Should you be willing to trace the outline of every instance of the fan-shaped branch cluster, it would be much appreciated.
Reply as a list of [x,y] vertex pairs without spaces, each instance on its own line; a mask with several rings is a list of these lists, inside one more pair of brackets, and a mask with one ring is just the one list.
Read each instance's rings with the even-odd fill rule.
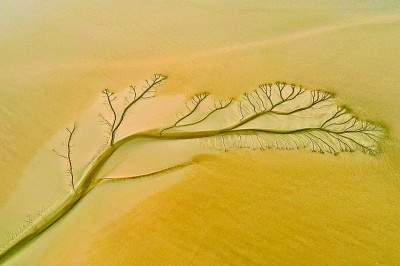
[[[360,151],[373,155],[377,153],[379,149],[378,143],[384,134],[383,128],[365,121],[358,120],[342,107],[336,107],[331,94],[321,91],[309,91],[293,84],[289,85],[285,83],[278,82],[274,84],[266,84],[249,93],[244,93],[239,100],[230,100],[224,103],[209,101],[195,101],[189,113],[179,120],[172,126],[165,129],[160,132],[162,136],[185,135],[200,139],[204,144],[226,150],[232,148],[239,148],[243,147],[257,149],[275,148],[280,149],[292,149],[307,148],[317,152],[337,154],[346,151]],[[213,104],[214,108],[208,108]],[[205,105],[202,109],[201,104]]]
[[109,128],[110,136],[109,144],[113,145],[115,141],[116,132],[120,127],[124,119],[128,112],[132,107],[135,103],[142,99],[147,99],[151,98],[155,96],[157,86],[165,80],[167,76],[156,74],[149,80],[145,81],[146,85],[141,89],[136,88],[136,86],[131,85],[130,88],[131,99],[125,98],[126,104],[118,118],[113,102],[116,98],[113,93],[106,89],[102,92],[106,100],[105,102],[108,106],[111,111],[112,115],[112,120],[110,121],[101,114],[99,115],[105,125]]

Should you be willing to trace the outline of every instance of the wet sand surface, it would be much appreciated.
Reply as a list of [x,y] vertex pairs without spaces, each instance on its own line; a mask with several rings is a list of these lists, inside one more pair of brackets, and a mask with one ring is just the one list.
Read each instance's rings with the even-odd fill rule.
[[[182,97],[206,90],[218,97],[229,98],[254,89],[261,83],[279,80],[301,84],[308,89],[322,89],[335,93],[339,102],[350,106],[358,116],[386,126],[389,133],[381,154],[373,157],[358,153],[335,156],[315,154],[307,151],[238,151],[202,157],[198,164],[164,176],[130,182],[101,184],[66,217],[10,261],[10,265],[32,264],[41,265],[105,265],[162,263],[173,264],[383,264],[396,265],[400,260],[395,248],[400,245],[399,223],[400,217],[400,127],[398,123],[400,71],[398,64],[400,57],[400,14],[397,2],[356,1],[331,4],[327,1],[297,4],[264,3],[260,1],[225,3],[208,1],[184,3],[177,1],[161,4],[154,2],[109,4],[63,1],[49,5],[33,1],[23,6],[11,1],[3,1],[0,14],[3,18],[0,24],[0,78],[2,85],[0,92],[0,146],[2,159],[0,163],[0,235],[4,240],[14,230],[23,225],[25,217],[36,214],[62,196],[66,188],[63,163],[50,151],[65,138],[64,127],[77,120],[81,125],[77,145],[79,150],[77,172],[82,171],[97,145],[102,143],[102,133],[95,110],[100,110],[98,93],[105,88],[121,91],[133,83],[139,83],[154,73],[164,73],[170,77],[159,91],[160,95],[178,95],[172,106],[178,106]],[[184,161],[196,154],[212,153],[193,144],[147,143],[139,149],[128,148],[115,159],[107,174],[146,172],[154,166]],[[142,118],[135,124],[136,128],[174,120],[174,114],[149,105],[150,124]],[[165,160],[172,151],[177,161]],[[138,163],[142,150],[145,163]],[[144,115],[146,103],[138,108]]]

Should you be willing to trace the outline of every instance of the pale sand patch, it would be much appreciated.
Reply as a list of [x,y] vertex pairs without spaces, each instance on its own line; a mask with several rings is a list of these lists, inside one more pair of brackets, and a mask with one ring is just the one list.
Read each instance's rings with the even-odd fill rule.
[[[38,213],[45,212],[53,203],[65,197],[65,193],[71,189],[70,175],[66,174],[66,161],[55,154],[53,148],[59,153],[65,154],[65,145],[67,134],[66,128],[62,128],[54,135],[33,155],[22,176],[24,182],[20,183],[15,191],[1,209],[4,218],[0,223],[0,235],[5,237],[16,231],[24,225],[28,217],[36,217]],[[101,95],[76,122],[76,131],[72,143],[72,159],[76,185],[88,165],[102,149],[106,140],[107,128],[100,123],[99,112],[109,119],[109,111]],[[175,118],[175,110],[182,106],[184,98],[179,96],[161,96],[138,104],[127,116],[121,129],[117,135],[117,139],[132,133],[164,126],[165,122]],[[149,152],[145,161],[132,151],[129,147],[137,147],[136,143],[129,143],[127,147],[112,157],[108,165],[99,175],[108,176],[110,172],[114,175],[144,173],[153,169],[155,163],[150,160],[153,156],[157,157],[157,152]],[[174,160],[168,160],[160,163],[159,167],[173,165]],[[121,104],[116,107],[121,107],[125,96],[129,92],[123,92],[118,96]],[[154,106],[160,107],[164,106],[165,111],[160,113],[154,112]],[[186,159],[177,157],[178,163]],[[193,154],[200,151],[193,149]],[[177,145],[176,149],[182,146]]]

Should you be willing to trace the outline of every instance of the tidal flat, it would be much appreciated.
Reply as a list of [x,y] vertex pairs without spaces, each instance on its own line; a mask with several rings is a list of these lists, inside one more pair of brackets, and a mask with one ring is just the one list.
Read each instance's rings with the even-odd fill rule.
[[132,84],[138,84],[155,73],[168,74],[169,80],[157,93],[169,103],[160,106],[142,105],[136,111],[146,118],[129,121],[136,130],[173,121],[175,108],[186,98],[204,90],[221,99],[239,96],[263,83],[283,81],[334,93],[338,102],[351,107],[354,114],[386,128],[389,133],[376,157],[360,153],[319,154],[304,150],[289,151],[272,149],[263,151],[237,150],[224,153],[206,150],[190,143],[143,143],[136,149],[125,148],[110,162],[109,173],[114,175],[141,174],[158,164],[161,168],[198,156],[197,164],[176,172],[141,180],[101,184],[65,217],[10,259],[5,265],[65,265],[232,264],[309,264],[313,265],[378,264],[397,265],[400,261],[397,249],[400,244],[400,127],[398,123],[400,94],[398,87],[400,83],[400,11],[398,1],[308,1],[285,3],[278,1],[191,1],[159,1],[106,3],[99,1],[61,1],[50,4],[34,0],[22,5],[7,0],[0,3],[0,81],[0,154],[0,242],[4,241],[28,219],[37,215],[64,196],[68,188],[63,163],[51,150],[60,147],[65,138],[65,127],[78,120],[75,158],[77,175],[81,174],[102,141],[102,128],[96,113],[102,110],[100,93],[105,87],[120,93]]

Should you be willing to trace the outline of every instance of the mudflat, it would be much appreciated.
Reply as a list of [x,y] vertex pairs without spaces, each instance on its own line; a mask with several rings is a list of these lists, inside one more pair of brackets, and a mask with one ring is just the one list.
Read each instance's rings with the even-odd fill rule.
[[[192,143],[173,144],[168,142],[144,143],[134,147],[128,146],[115,156],[104,174],[119,176],[144,173],[156,165],[167,168],[172,153],[176,164],[198,155],[197,164],[175,172],[140,180],[101,184],[62,220],[9,260],[10,264],[56,265],[173,264],[396,264],[400,261],[397,249],[400,243],[400,163],[400,129],[398,122],[400,71],[398,64],[400,57],[400,11],[396,0],[378,4],[374,1],[341,1],[334,4],[329,1],[304,1],[300,4],[252,1],[241,2],[207,1],[184,3],[180,1],[106,4],[95,1],[62,1],[48,5],[33,2],[22,7],[11,1],[4,1],[0,10],[2,21],[0,28],[0,78],[2,85],[0,92],[0,146],[2,159],[0,163],[0,240],[5,240],[25,222],[62,198],[67,188],[63,162],[50,150],[65,141],[65,127],[78,120],[79,129],[76,141],[77,174],[81,173],[101,142],[102,130],[96,113],[104,110],[100,93],[105,87],[121,93],[132,84],[138,84],[158,72],[170,77],[157,94],[167,100],[165,105],[155,106],[145,104],[138,107],[128,124],[138,129],[150,125],[167,124],[175,119],[174,109],[186,98],[204,90],[221,99],[236,97],[264,83],[283,81],[333,93],[340,105],[350,106],[354,115],[385,127],[388,134],[377,157],[359,153],[344,153],[337,156],[315,153],[306,150],[292,151],[270,149],[261,151],[235,150],[223,153],[204,150]],[[134,120],[134,114],[141,114],[140,119]]]

